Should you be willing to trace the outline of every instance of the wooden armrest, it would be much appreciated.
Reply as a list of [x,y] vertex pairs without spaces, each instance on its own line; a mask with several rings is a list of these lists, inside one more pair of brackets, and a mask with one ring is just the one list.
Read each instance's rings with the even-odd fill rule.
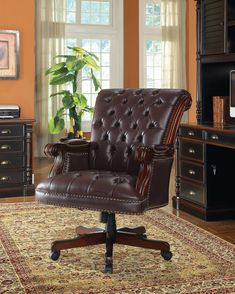
[[135,157],[136,155],[136,159],[142,163],[150,163],[154,160],[158,159],[159,158],[166,158],[173,155],[174,151],[174,149],[173,145],[156,145],[152,147],[138,146],[136,152]]

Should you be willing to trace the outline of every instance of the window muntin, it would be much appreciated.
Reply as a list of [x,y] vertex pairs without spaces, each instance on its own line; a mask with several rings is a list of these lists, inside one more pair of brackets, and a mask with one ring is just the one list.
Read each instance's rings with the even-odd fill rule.
[[161,46],[162,48],[161,39],[161,0],[139,0],[140,10],[140,86],[149,88],[156,87],[161,87],[161,53],[162,55]]

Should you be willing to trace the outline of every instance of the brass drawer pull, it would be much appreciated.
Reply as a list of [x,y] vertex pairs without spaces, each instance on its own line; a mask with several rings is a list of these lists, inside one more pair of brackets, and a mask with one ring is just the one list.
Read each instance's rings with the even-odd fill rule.
[[2,165],[6,165],[10,164],[10,161],[6,160],[3,160],[3,162],[2,160],[0,164]]
[[195,133],[193,131],[189,131],[188,134],[190,136],[195,136]]
[[195,154],[195,150],[193,148],[189,148],[188,151],[190,154]]
[[0,149],[3,150],[11,150],[11,146],[9,145],[1,145]]
[[211,135],[211,139],[216,140],[220,139],[219,138],[218,135]]
[[195,175],[197,173],[192,169],[191,169],[187,172],[191,175]]
[[0,178],[1,181],[9,181],[9,177],[5,176],[4,176]]
[[11,130],[9,129],[4,129],[0,131],[2,132],[1,133],[2,135],[11,134]]
[[197,194],[193,191],[191,189],[189,192],[189,195],[194,196]]

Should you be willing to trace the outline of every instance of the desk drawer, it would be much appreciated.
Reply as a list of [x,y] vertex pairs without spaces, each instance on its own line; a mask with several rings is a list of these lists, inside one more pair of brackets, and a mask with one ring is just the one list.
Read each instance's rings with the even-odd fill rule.
[[12,184],[23,183],[24,181],[24,173],[21,169],[20,171],[2,171],[0,173],[0,186],[5,185]]
[[206,134],[206,140],[209,142],[217,143],[222,144],[235,145],[235,136],[233,135],[223,133],[219,133],[212,131],[207,131]]
[[188,127],[180,127],[179,130],[179,135],[183,137],[195,139],[202,139],[203,137],[203,135],[202,130]]
[[181,160],[180,165],[180,176],[185,177],[189,179],[198,181],[203,182],[204,182],[204,169],[203,165],[195,164]]
[[0,138],[2,137],[6,138],[7,137],[11,137],[20,136],[20,137],[24,136],[24,126],[22,125],[0,125]]
[[9,141],[11,140],[5,141],[6,140],[2,141],[0,139],[0,155],[1,153],[14,152],[23,152],[23,141],[21,140],[13,140]]
[[204,191],[205,189],[203,185],[196,185],[183,181],[182,181],[180,185],[180,197],[184,198],[184,199],[192,201],[202,205],[205,205],[205,194],[204,196],[205,191]]
[[11,154],[1,154],[0,152],[0,170],[4,170],[10,168],[15,168],[24,167],[24,157],[23,155]]
[[180,140],[180,152],[181,156],[186,157],[197,160],[203,161],[204,159],[203,148],[203,144],[198,143],[194,143],[183,140]]

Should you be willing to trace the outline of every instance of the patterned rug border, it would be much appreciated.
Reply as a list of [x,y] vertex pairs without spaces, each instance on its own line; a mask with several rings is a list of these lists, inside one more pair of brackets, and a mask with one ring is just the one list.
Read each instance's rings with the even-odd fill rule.
[[[158,217],[158,214],[145,213],[144,217],[148,219],[151,224],[157,223],[163,229],[167,228],[170,234],[173,234],[191,246],[204,253],[207,251],[209,255],[213,255],[213,258],[218,258],[218,248],[216,253],[212,251],[216,249],[208,245],[208,242],[206,242],[207,236],[212,240],[220,244],[223,248],[221,251],[220,260],[227,263],[235,263],[235,246],[232,244],[216,236],[211,233],[188,222],[175,215],[159,209],[158,212],[161,217]],[[221,278],[212,281],[201,274],[200,278],[203,279],[203,284],[208,290],[197,292],[193,291],[182,293],[234,293],[229,291],[235,291],[234,277],[225,277],[225,273],[221,273]],[[33,289],[32,277],[30,277],[20,265],[21,264],[20,260],[22,259],[19,252],[14,258],[7,252],[8,257],[11,257],[11,262],[14,266],[14,268],[19,279],[19,272],[22,280],[20,281],[27,293],[39,293],[36,288]],[[49,210],[53,208],[53,206],[42,205],[34,202],[20,202],[18,203],[0,203],[0,209],[1,215],[16,211],[24,210],[28,208],[37,210],[44,209]],[[185,280],[182,280],[177,283],[169,283],[167,286],[162,284],[154,285],[146,283],[145,293],[153,293],[150,288],[159,289],[160,290],[162,286],[169,288],[182,284]],[[189,236],[183,234],[185,230],[179,230],[179,225],[181,228],[186,226],[190,230],[196,232]],[[9,243],[14,244],[14,242],[10,240],[10,236],[2,225],[0,229],[4,234]],[[134,290],[130,288],[126,289],[118,287],[111,290],[116,291],[122,291],[123,294]],[[227,285],[225,290],[224,288],[219,292],[214,292],[223,279],[223,286]],[[175,228],[164,223],[164,218],[168,218],[171,222],[176,224]],[[190,285],[197,284],[198,286],[198,280],[190,280]],[[194,237],[199,234],[204,237],[203,243],[200,237],[198,240]],[[84,292],[75,292],[79,294]],[[103,292],[94,292],[98,294]],[[213,245],[211,241],[209,245]]]

